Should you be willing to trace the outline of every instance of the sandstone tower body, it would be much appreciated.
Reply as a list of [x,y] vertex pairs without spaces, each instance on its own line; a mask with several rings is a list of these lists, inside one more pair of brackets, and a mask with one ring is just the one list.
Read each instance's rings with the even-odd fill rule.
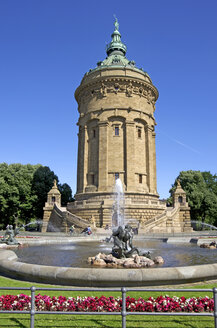
[[107,56],[105,60],[97,63],[97,67],[85,74],[75,93],[75,97],[78,103],[79,118],[77,182],[77,190],[74,203],[68,204],[67,208],[70,212],[88,220],[94,215],[97,227],[104,226],[111,223],[114,210],[114,191],[115,179],[120,178],[124,187],[125,198],[124,215],[126,220],[135,219],[133,224],[144,222],[161,213],[165,210],[165,206],[159,200],[159,196],[157,192],[156,170],[155,133],[156,122],[154,117],[155,105],[159,93],[147,73],[136,67],[135,62],[126,58],[126,47],[121,41],[118,23],[116,19],[112,40],[107,47]]

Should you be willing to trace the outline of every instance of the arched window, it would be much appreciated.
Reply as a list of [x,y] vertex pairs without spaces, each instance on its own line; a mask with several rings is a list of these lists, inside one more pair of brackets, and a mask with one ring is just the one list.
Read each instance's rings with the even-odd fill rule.
[[183,197],[181,196],[178,197],[178,202],[181,203],[183,202]]
[[141,128],[138,128],[137,133],[138,131],[138,138],[141,138],[142,131]]
[[52,196],[52,202],[54,203],[56,200],[54,196]]
[[119,136],[119,127],[117,126],[115,126],[115,136]]

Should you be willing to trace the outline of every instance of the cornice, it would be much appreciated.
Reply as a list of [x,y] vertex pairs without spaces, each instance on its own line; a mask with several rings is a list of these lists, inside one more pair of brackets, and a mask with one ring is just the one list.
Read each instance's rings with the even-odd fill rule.
[[[78,125],[82,124],[83,118],[85,122],[92,120],[98,120],[98,124],[105,122],[104,119],[101,122],[100,117],[101,115],[107,113],[105,112],[109,112],[112,114],[108,117],[114,116],[115,117],[122,117],[126,119],[127,120],[126,123],[129,124],[133,124],[131,123],[135,121],[129,121],[128,116],[129,118],[129,112],[135,112],[137,115],[139,112],[139,117],[138,115],[136,119],[143,119],[143,115],[152,120],[154,123],[156,125],[154,116],[152,114],[140,111],[141,110],[130,108],[103,108],[103,109],[87,112],[86,114],[82,113],[82,115],[80,115],[79,120],[77,124]],[[126,112],[126,115],[123,113]]]

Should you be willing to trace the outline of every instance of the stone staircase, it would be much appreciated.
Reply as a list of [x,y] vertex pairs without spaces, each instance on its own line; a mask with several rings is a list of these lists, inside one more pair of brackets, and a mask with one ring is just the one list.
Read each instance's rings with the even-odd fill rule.
[[168,207],[164,212],[157,216],[145,222],[143,228],[141,229],[145,232],[169,232],[167,233],[176,232],[183,232],[184,230],[184,224],[180,219],[179,214],[180,208],[181,207],[177,206],[173,208]]
[[58,207],[55,203],[48,223],[48,231],[55,231],[68,232],[69,226],[73,225],[78,229],[82,229],[86,228],[89,224],[87,221],[71,213],[64,207]]

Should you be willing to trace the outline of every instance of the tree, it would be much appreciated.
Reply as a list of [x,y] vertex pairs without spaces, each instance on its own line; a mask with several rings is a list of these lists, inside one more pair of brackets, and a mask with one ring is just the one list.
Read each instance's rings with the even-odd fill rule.
[[39,165],[29,165],[13,164],[1,163],[0,166],[0,223],[1,227],[5,227],[8,224],[14,224],[14,215],[18,216],[18,217],[22,222],[26,222],[30,218],[33,216],[33,202],[36,201],[36,196],[32,194],[31,188],[32,186],[32,181],[34,172],[38,169]]
[[217,195],[217,174],[213,175],[209,172],[205,171],[206,172],[202,172],[202,175],[204,180],[206,184],[208,189]]
[[[57,175],[46,166],[39,165],[30,165],[32,164],[23,165],[18,163],[14,164],[0,163],[0,228],[5,228],[7,224],[14,224],[17,217],[21,224],[22,223],[26,224],[32,221],[44,218],[43,217],[43,208],[47,199],[47,194],[53,186],[54,179],[58,180]],[[73,201],[71,188],[65,182],[63,185],[59,184],[59,188],[62,195],[62,206],[66,205],[69,202]]]
[[74,201],[74,198],[72,196],[72,191],[70,187],[67,183],[63,183],[65,184],[60,184],[59,183],[58,188],[61,193],[61,202],[62,206],[66,206],[68,202],[70,202]]
[[171,196],[175,189],[177,184],[178,178],[182,187],[186,194],[189,205],[191,208],[191,219],[200,221],[215,225],[217,225],[217,177],[215,174],[214,176],[209,172],[205,172],[195,171],[189,170],[191,171],[182,171],[176,179],[174,184],[170,190]]
[[58,183],[58,178],[53,171],[51,171],[49,167],[45,166],[40,166],[34,173],[32,184],[32,194],[36,196],[34,204],[34,214],[36,218],[41,220],[43,217],[43,208],[47,199],[47,193],[49,192],[53,185],[54,180],[55,178]]

